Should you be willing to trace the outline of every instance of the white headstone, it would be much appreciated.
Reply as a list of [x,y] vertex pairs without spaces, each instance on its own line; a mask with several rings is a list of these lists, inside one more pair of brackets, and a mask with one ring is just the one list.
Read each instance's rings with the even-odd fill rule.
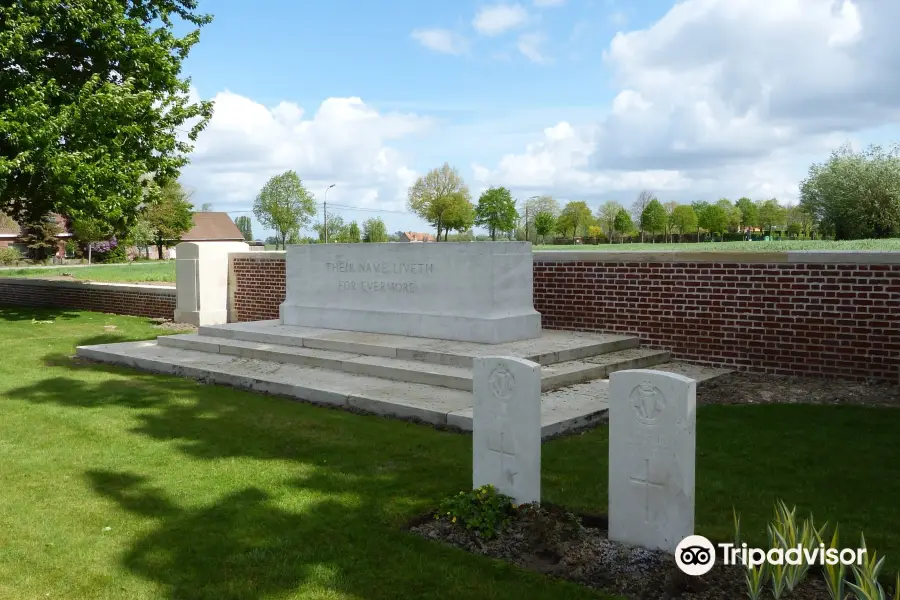
[[494,344],[540,337],[541,317],[533,308],[533,258],[531,244],[522,242],[478,242],[472,243],[428,243],[318,244],[289,246],[286,255],[286,298],[280,309],[281,322],[286,325],[303,326]]
[[627,370],[613,373],[610,378],[609,440],[609,540],[673,552],[680,541],[694,532],[696,398],[696,381],[680,375],[652,370]]
[[540,501],[541,455],[541,365],[524,359],[500,357],[485,357],[474,359],[473,458],[473,488],[491,484],[500,492],[512,497],[516,503],[522,504]]
[[221,324],[227,323],[228,285],[228,253],[248,251],[248,244],[241,242],[211,242],[186,242],[176,245],[176,308],[174,316],[175,321],[201,326]]

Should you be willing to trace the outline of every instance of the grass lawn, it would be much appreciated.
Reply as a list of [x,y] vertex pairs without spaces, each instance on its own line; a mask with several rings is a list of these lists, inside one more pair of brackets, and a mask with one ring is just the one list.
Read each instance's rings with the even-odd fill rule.
[[175,284],[175,260],[166,261],[139,262],[96,266],[69,266],[46,268],[34,268],[0,269],[0,277],[30,277],[39,278],[51,276],[56,278],[64,273],[70,273],[75,280],[89,281],[130,283],[169,282]]
[[869,251],[900,251],[900,239],[868,239],[845,241],[812,240],[775,241],[680,243],[641,243],[582,245],[536,245],[535,250],[569,250],[614,252],[629,251],[661,251],[698,252],[726,251],[737,252],[778,252],[803,250],[812,251],[850,251],[854,250]]
[[[0,308],[0,495],[0,598],[168,599],[457,598],[526,599],[600,598],[593,592],[421,539],[401,530],[404,523],[471,483],[471,438],[411,424],[323,408],[192,381],[79,362],[71,358],[75,345],[151,338],[160,333],[143,319],[83,312]],[[839,520],[851,546],[863,527],[871,547],[888,554],[890,576],[900,561],[900,444],[900,409],[763,405],[701,407],[698,417],[697,523],[699,532],[721,540],[730,539],[733,505],[743,512],[745,534],[759,544],[776,497],[814,511],[818,522]],[[600,429],[545,444],[543,453],[544,499],[581,511],[599,513],[606,511],[607,429]]]

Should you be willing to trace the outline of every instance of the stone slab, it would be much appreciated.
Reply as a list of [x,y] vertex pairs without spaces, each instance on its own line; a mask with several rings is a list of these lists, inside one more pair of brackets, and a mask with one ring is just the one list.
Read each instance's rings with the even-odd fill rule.
[[696,456],[696,382],[682,375],[650,370],[631,370],[614,373],[610,379],[609,444],[609,540],[673,552],[681,541],[694,533],[695,464]]
[[636,336],[548,330],[542,330],[538,338],[498,344],[489,344],[439,340],[417,337],[284,325],[276,320],[234,323],[200,328],[199,334],[203,336],[354,353],[471,368],[473,357],[496,355],[516,357],[547,365],[586,358],[600,354],[639,347],[640,341]]
[[228,319],[228,256],[230,252],[246,251],[249,247],[245,242],[211,242],[184,242],[176,245],[176,308],[173,319],[177,322],[189,323],[197,326],[226,323]]
[[504,357],[482,357],[475,360],[474,368],[473,445],[473,490],[488,484],[520,504],[540,502],[541,464],[541,365],[523,359]]
[[286,297],[279,309],[282,324],[495,344],[540,337],[540,315],[533,308],[533,258],[530,242],[475,242],[471,243],[398,244],[323,244],[289,246],[286,257]]
[[[220,384],[260,392],[280,395],[312,403],[360,410],[374,414],[399,418],[412,418],[436,425],[446,425],[471,432],[473,398],[470,392],[349,374],[333,370],[161,346],[155,341],[141,341],[77,347],[76,353],[78,357],[152,372],[192,378],[208,383]],[[607,382],[595,381],[542,394],[541,419],[541,438],[553,436],[603,420],[607,407],[606,394]]]

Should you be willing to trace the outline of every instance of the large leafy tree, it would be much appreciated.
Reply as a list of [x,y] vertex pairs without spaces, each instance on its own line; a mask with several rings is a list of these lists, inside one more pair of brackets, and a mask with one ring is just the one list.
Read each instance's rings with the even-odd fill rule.
[[671,224],[674,230],[679,232],[679,242],[686,232],[693,232],[697,230],[698,224],[698,220],[697,215],[693,207],[689,205],[678,205],[673,209],[671,217]]
[[175,181],[169,181],[161,186],[159,195],[146,205],[143,210],[142,217],[153,232],[152,238],[160,259],[164,258],[164,248],[170,244],[177,243],[183,234],[193,227],[193,207],[189,200],[189,194]]
[[640,216],[640,227],[643,232],[648,232],[654,235],[666,230],[668,219],[668,215],[665,208],[656,198],[652,198],[647,204]]
[[290,233],[297,233],[307,226],[316,212],[314,197],[303,185],[301,180],[294,170],[289,170],[279,175],[273,176],[264,186],[254,201],[253,212],[259,222],[266,228],[274,230],[280,246],[284,248]]
[[534,218],[534,226],[536,234],[540,237],[542,243],[546,242],[546,236],[551,234],[554,230],[556,226],[556,218],[552,212],[548,211],[543,211],[536,214]]
[[[463,193],[458,192],[451,195],[442,215],[445,231],[443,240],[447,242],[449,231],[454,230],[460,234],[471,229],[476,220],[476,208]],[[514,220],[512,227],[516,226]]]
[[584,232],[592,224],[593,216],[591,210],[584,201],[573,201],[566,204],[560,215],[557,219],[556,225],[557,231],[567,237],[570,231],[573,239],[578,236],[580,232]]
[[40,0],[12,0],[0,4],[0,209],[19,219],[32,222],[51,211],[78,218],[102,218],[118,231],[126,231],[136,218],[149,190],[151,196],[158,192],[155,181],[175,180],[188,159],[192,144],[212,115],[212,103],[190,101],[190,80],[181,76],[182,64],[199,38],[199,28],[210,22],[211,16],[196,13],[197,0],[98,0],[71,2]]
[[614,201],[607,201],[598,209],[597,218],[598,221],[611,241],[614,240],[615,228],[615,220],[620,210],[623,209],[622,205]]
[[423,176],[418,178],[414,184],[408,189],[408,196],[407,205],[409,210],[436,228],[439,242],[446,228],[445,221],[445,213],[451,212],[454,203],[458,203],[460,196],[469,202],[470,194],[468,189],[458,171],[445,162],[441,167],[433,169]]
[[374,217],[363,222],[363,229],[362,236],[363,242],[372,243],[380,243],[387,242],[389,238],[385,224],[380,217]]
[[758,210],[756,205],[750,198],[742,197],[736,201],[735,206],[741,213],[741,225],[745,228],[758,226]]
[[108,222],[102,219],[91,217],[81,217],[71,220],[70,226],[77,240],[87,247],[88,251],[88,264],[92,264],[92,243],[109,239],[114,234]]
[[238,229],[241,231],[242,235],[247,242],[253,240],[252,222],[249,216],[243,215],[237,217],[234,222]]
[[820,223],[822,229],[834,234],[837,239],[848,239],[891,236],[900,230],[900,144],[887,149],[874,144],[861,152],[856,152],[848,144],[835,151],[825,163],[811,165],[807,178],[800,183],[800,202],[805,211]]
[[[350,241],[348,227],[342,216],[332,213],[327,216],[325,223],[317,223],[313,226],[313,230],[318,234],[318,239],[321,243],[327,241],[333,243],[345,243]],[[299,228],[295,231],[299,232]],[[327,238],[326,235],[326,228],[327,230]]]
[[475,209],[475,215],[474,224],[487,228],[492,240],[496,240],[497,232],[507,232],[515,229],[518,217],[515,202],[509,190],[504,187],[492,187],[481,194]]
[[631,209],[631,215],[633,218],[633,222],[638,223],[642,243],[644,240],[644,233],[646,229],[642,225],[642,216],[650,201],[654,199],[653,193],[647,190],[642,190],[633,203]]
[[[548,213],[555,218],[560,212],[559,206],[556,200],[552,196],[546,195],[541,196],[535,196],[527,199],[524,203],[522,214],[526,221],[526,240],[530,240],[536,235],[542,235],[537,232],[536,223],[537,215],[544,213]],[[552,225],[548,232],[548,234],[554,230]]]
[[618,211],[614,221],[614,231],[621,236],[631,232],[634,228],[633,222],[631,216],[628,211],[623,208]]
[[764,230],[768,230],[770,235],[775,226],[783,226],[787,216],[785,208],[781,206],[775,198],[761,201],[758,206],[758,219],[761,226]]

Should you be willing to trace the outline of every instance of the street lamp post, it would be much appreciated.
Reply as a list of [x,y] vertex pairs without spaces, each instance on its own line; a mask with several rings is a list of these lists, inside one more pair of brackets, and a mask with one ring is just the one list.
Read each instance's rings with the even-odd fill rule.
[[324,243],[327,244],[328,242],[327,227],[327,192],[337,184],[331,184],[326,190],[324,195],[323,206],[323,223],[324,239]]

